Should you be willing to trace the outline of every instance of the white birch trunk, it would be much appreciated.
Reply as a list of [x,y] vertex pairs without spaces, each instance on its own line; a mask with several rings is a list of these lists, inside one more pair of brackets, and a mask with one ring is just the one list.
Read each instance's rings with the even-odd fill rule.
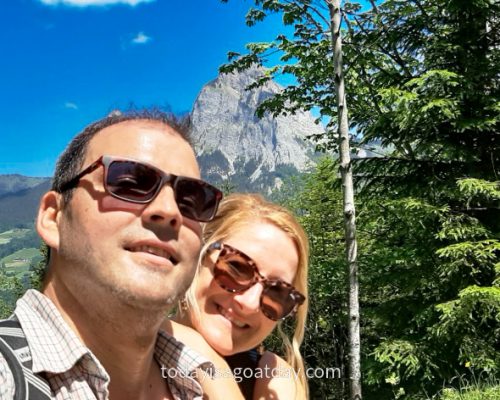
[[343,192],[344,216],[346,244],[346,253],[349,271],[349,320],[348,324],[349,344],[349,376],[351,400],[358,400],[362,399],[361,388],[360,351],[360,327],[359,304],[359,294],[355,213],[353,181],[350,155],[349,132],[347,106],[345,96],[342,55],[342,41],[340,28],[341,20],[340,0],[327,0],[330,16],[331,39],[334,52],[334,59],[333,57],[338,115],[338,121],[340,169]]

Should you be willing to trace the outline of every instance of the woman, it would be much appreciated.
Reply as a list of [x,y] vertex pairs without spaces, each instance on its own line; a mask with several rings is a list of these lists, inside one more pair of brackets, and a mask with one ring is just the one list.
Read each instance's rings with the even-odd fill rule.
[[[245,398],[302,399],[307,397],[307,386],[302,358],[299,349],[303,336],[307,310],[307,288],[308,242],[303,229],[288,210],[264,200],[260,195],[244,194],[232,194],[222,201],[216,218],[205,225],[203,232],[204,246],[201,253],[201,260],[197,274],[174,320],[198,331],[206,342],[231,366]],[[279,331],[286,351],[285,360],[273,353],[267,351],[261,354],[256,350],[275,328]],[[196,341],[189,339],[189,330],[175,324],[167,328],[180,340],[200,350]],[[281,330],[281,321],[288,317],[295,317],[295,329],[291,340]]]

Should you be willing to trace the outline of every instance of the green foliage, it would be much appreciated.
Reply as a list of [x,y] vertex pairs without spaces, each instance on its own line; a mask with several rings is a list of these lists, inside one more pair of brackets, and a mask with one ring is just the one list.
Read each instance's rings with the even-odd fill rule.
[[[377,206],[364,216],[368,225],[377,224],[370,230],[380,242],[368,241],[362,263],[366,281],[365,290],[382,292],[379,299],[367,301],[377,304],[378,310],[364,310],[373,327],[373,336],[366,341],[370,353],[365,373],[369,386],[365,394],[372,396],[382,391],[390,376],[404,392],[401,397],[409,398],[438,390],[440,382],[448,381],[458,373],[469,374],[474,371],[491,371],[499,365],[498,336],[498,280],[499,196],[498,167],[500,159],[498,62],[498,36],[491,30],[498,25],[499,3],[451,1],[444,3],[430,0],[402,2],[388,0],[361,14],[352,14],[347,27],[345,60],[353,60],[346,75],[351,119],[363,144],[375,140],[394,150],[388,156],[357,161],[355,170],[362,178],[364,195]],[[471,371],[464,368],[464,362],[471,362]]]
[[491,204],[500,200],[500,181],[491,182],[480,179],[467,178],[465,179],[458,179],[457,185],[463,201],[465,200],[467,208],[469,209],[474,206],[479,207],[484,204]]
[[[373,177],[380,188],[389,186],[410,192],[417,180],[424,177],[432,181],[428,194],[442,196],[454,185],[457,178],[476,178],[496,180],[498,175],[495,169],[499,161],[499,87],[498,82],[499,38],[494,32],[498,28],[499,2],[472,2],[450,1],[445,4],[434,0],[402,2],[388,0],[369,11],[352,17],[347,33],[346,60],[354,60],[346,76],[349,93],[351,118],[364,144],[376,139],[386,146],[393,146],[395,150],[390,156],[360,164],[359,174]],[[365,49],[373,49],[368,55]]]
[[500,386],[496,386],[494,387],[490,387],[479,389],[466,389],[461,391],[456,389],[443,389],[442,396],[438,399],[443,400],[496,400],[500,398]]
[[[388,377],[384,380],[392,385],[399,384],[401,376],[412,376],[419,372],[420,368],[421,360],[418,353],[418,349],[416,345],[410,341],[398,340],[392,340],[390,341],[386,341],[376,348],[374,352],[374,356],[382,365],[386,365],[389,372]],[[399,372],[395,374],[394,369]]]
[[500,327],[498,322],[500,318],[500,287],[481,287],[472,285],[460,291],[456,299],[436,305],[436,309],[441,313],[439,324],[432,328],[436,336],[442,339],[452,336],[457,342],[459,349],[459,361],[463,363],[467,362],[471,364],[471,370],[494,372],[500,364],[500,354],[495,348],[500,340]]
[[365,382],[369,385],[364,395],[373,396],[377,393],[385,393],[388,397],[395,388],[395,381],[409,393],[409,382],[418,381],[431,381],[435,378],[434,371],[438,368],[432,358],[432,352],[427,352],[426,325],[437,318],[431,307],[433,297],[439,293],[439,282],[436,271],[436,257],[433,250],[435,240],[429,232],[435,230],[442,214],[446,212],[446,207],[436,207],[413,198],[394,200],[378,199],[361,205],[358,221],[361,236],[360,259],[363,292],[361,302],[363,317],[366,321],[363,333],[365,361]]
[[24,293],[25,289],[20,279],[16,276],[7,276],[3,270],[0,270],[0,319],[6,318],[11,315],[15,307],[15,304],[18,298]]
[[[35,249],[22,249],[10,256],[5,258],[0,265],[0,319],[8,317],[14,310],[17,299],[21,297],[25,292],[29,288],[41,289],[43,279],[48,258],[48,249],[46,245],[42,244],[39,250]],[[31,258],[30,264],[23,267],[7,268],[6,262],[12,261],[13,258]],[[41,240],[38,238],[38,242]]]
[[461,376],[456,379],[459,382],[457,387],[448,387],[444,388],[435,396],[431,399],[440,400],[496,400],[500,398],[500,380],[494,377],[485,379],[481,376],[477,377],[473,373],[471,378],[467,379]]
[[[423,393],[435,393],[439,388],[440,382],[449,381],[456,373],[493,372],[500,363],[500,354],[496,345],[500,338],[498,287],[494,285],[498,278],[498,256],[500,249],[494,234],[478,219],[449,205],[434,205],[427,200],[408,197],[395,200],[367,197],[358,220],[364,246],[360,248],[364,293],[362,301],[364,317],[368,322],[364,329],[365,381],[368,385],[365,393],[369,398],[377,393],[399,393],[400,398],[411,398]],[[465,361],[474,366],[469,370],[464,369]]]
[[[345,277],[345,259],[344,232],[339,181],[335,174],[336,166],[331,159],[326,158],[319,161],[316,171],[299,179],[287,180],[278,192],[273,194],[273,199],[292,209],[298,216],[301,223],[309,235],[311,253],[309,275],[309,316],[302,351],[305,357],[306,366],[310,368],[339,368],[343,376],[346,376],[347,354],[347,304],[347,285]],[[328,380],[316,378],[310,378],[309,383],[311,398],[345,398],[348,389],[345,381],[341,379]],[[274,338],[272,349],[281,350],[279,345]]]
[[[366,398],[425,398],[438,392],[445,381],[456,387],[460,384],[452,378],[463,374],[466,378],[476,372],[491,373],[494,365],[499,365],[498,310],[500,214],[499,182],[500,148],[500,86],[498,82],[498,66],[500,62],[500,3],[489,1],[387,0],[383,2],[370,2],[371,9],[347,1],[343,2],[346,93],[353,136],[363,148],[379,142],[384,148],[382,156],[356,160],[353,167],[359,182],[358,230],[360,263],[364,394]],[[273,42],[249,45],[247,55],[235,55],[222,71],[244,69],[255,63],[265,66],[262,78],[254,82],[255,87],[280,74],[292,74],[297,82],[261,104],[257,115],[294,113],[297,109],[317,109],[322,120],[327,120],[325,133],[312,138],[319,140],[322,150],[335,149],[336,110],[328,2],[255,0],[246,20],[251,26],[273,13],[282,14],[284,24],[292,27],[277,36]],[[321,164],[317,173],[296,198],[294,208],[300,211],[312,244],[311,291],[313,298],[310,326],[304,349],[308,363],[325,367],[345,350],[337,344],[345,321],[345,280],[340,262],[342,231],[336,223],[341,221],[339,199],[328,190],[336,174]],[[319,398],[327,398],[334,393],[345,398],[343,391],[329,391],[325,382],[312,382],[312,393]],[[279,54],[280,65],[269,65],[268,57]],[[339,309],[321,299],[338,300]]]
[[32,266],[31,270],[30,281],[30,287],[41,291],[43,282],[45,275],[49,259],[49,248],[44,242],[40,246],[40,253],[42,258]]

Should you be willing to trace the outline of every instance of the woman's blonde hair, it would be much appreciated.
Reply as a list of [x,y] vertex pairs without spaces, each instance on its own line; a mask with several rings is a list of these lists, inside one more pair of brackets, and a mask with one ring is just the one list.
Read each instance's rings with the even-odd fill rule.
[[294,287],[306,297],[304,304],[299,307],[295,317],[295,328],[292,338],[288,337],[282,329],[280,322],[277,327],[278,334],[283,341],[285,349],[285,358],[298,374],[300,383],[304,389],[306,397],[308,390],[303,361],[299,348],[303,339],[308,307],[308,295],[307,280],[309,256],[309,246],[306,234],[294,215],[287,209],[264,199],[260,194],[241,194],[228,195],[220,204],[217,215],[214,220],[205,224],[203,230],[203,241],[204,245],[200,254],[200,261],[198,265],[198,271],[190,287],[186,293],[185,299],[188,304],[188,309],[198,320],[199,312],[195,296],[195,290],[197,286],[197,277],[202,264],[201,262],[208,246],[212,243],[218,241],[222,242],[233,233],[242,229],[248,225],[260,221],[272,224],[287,234],[295,244],[298,254],[298,268],[292,283]]

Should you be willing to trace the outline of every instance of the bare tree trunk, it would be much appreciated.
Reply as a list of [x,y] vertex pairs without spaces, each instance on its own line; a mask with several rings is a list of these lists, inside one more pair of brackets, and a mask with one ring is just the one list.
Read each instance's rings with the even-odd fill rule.
[[334,52],[334,67],[338,117],[339,145],[340,169],[343,191],[344,216],[346,243],[346,253],[349,270],[349,321],[348,325],[349,339],[349,375],[351,400],[362,400],[361,387],[360,354],[360,332],[358,271],[354,195],[352,171],[352,166],[350,156],[349,133],[347,106],[345,97],[342,56],[342,43],[340,27],[341,23],[341,17],[340,0],[327,0],[330,16],[331,39]]

